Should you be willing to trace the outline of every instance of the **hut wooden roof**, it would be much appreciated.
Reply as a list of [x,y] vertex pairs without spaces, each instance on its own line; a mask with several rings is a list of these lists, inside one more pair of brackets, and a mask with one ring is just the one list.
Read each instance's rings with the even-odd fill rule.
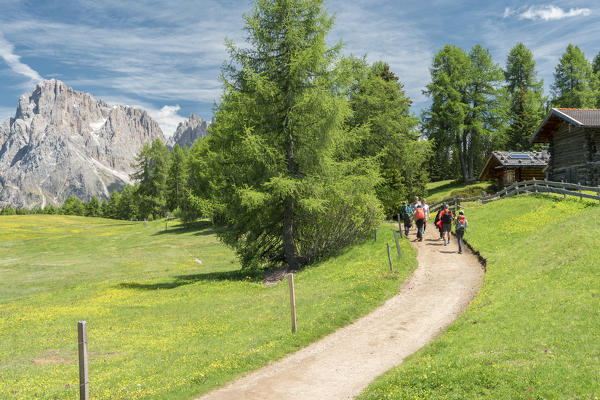
[[521,152],[499,151],[493,151],[489,158],[479,177],[479,180],[488,180],[493,179],[494,174],[492,172],[493,170],[510,168],[545,168],[548,164],[550,156],[547,151],[535,152]]
[[600,127],[600,109],[586,109],[564,108],[552,108],[535,132],[531,140],[533,142],[548,142],[550,138],[559,127],[563,120],[571,124],[578,127],[591,128]]

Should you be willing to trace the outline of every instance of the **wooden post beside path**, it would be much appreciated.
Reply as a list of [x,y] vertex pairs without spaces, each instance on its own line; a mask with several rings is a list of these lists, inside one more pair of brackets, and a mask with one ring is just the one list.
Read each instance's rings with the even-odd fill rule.
[[[398,212],[398,231],[400,234],[401,239],[402,237],[402,229],[401,224],[400,215]],[[599,194],[600,196],[600,193]]]
[[294,278],[293,274],[289,274],[288,277],[289,286],[290,292],[291,314],[291,327],[292,333],[295,333],[297,329],[295,298],[294,283]]
[[399,259],[401,256],[400,248],[399,246],[398,235],[396,231],[394,229],[394,235],[395,241],[397,252]]
[[89,400],[89,390],[88,367],[88,360],[87,337],[87,326],[86,321],[78,321],[78,341],[79,363],[79,373],[80,395],[80,400]]
[[394,270],[393,272],[393,266],[391,257],[389,241],[387,244],[387,250],[388,258],[389,262],[390,270],[393,274]]

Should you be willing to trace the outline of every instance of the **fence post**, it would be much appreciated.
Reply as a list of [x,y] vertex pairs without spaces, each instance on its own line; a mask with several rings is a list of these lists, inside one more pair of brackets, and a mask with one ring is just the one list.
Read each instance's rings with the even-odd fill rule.
[[377,241],[377,228],[375,228],[374,235],[374,240]]
[[389,242],[387,244],[387,250],[388,258],[389,262],[390,270],[393,274],[393,268],[391,256]]
[[517,181],[516,186],[516,192],[518,196],[520,194],[519,189],[519,184]]
[[398,256],[400,259],[401,255],[400,249],[399,247],[398,236],[396,231],[394,229],[394,235],[397,251]]
[[295,333],[297,329],[296,316],[295,296],[294,285],[294,281],[293,274],[289,274],[288,277],[289,287],[290,293],[291,315],[291,327],[292,333]]
[[79,373],[80,395],[80,400],[89,400],[89,390],[88,367],[88,360],[87,337],[87,326],[86,321],[78,321],[78,342],[79,364]]
[[578,182],[578,185],[580,197],[580,201],[582,201],[582,190],[580,182]]
[[533,179],[534,183],[534,187],[535,193],[538,193],[538,189],[537,184],[535,177]]
[[564,180],[561,180],[561,189],[563,190],[563,198],[566,199],[567,197],[566,193],[564,193],[565,189],[566,190],[564,186]]
[[401,224],[400,215],[398,212],[398,231],[400,234],[401,239],[402,237],[402,229]]

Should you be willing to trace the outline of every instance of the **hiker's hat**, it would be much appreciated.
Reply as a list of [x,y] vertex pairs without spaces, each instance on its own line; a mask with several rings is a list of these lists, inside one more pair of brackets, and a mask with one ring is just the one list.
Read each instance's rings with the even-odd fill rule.
[[460,209],[459,214],[464,214],[464,212],[465,211],[461,210]]

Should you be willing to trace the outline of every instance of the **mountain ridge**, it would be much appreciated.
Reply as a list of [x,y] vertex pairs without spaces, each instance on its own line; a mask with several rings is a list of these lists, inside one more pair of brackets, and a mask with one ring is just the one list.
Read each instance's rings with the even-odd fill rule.
[[58,80],[45,80],[38,83],[31,94],[23,94],[19,99],[15,115],[4,121],[0,127],[0,206],[41,207],[50,204],[59,207],[66,198],[75,196],[86,202],[92,197],[107,198],[113,190],[119,190],[131,182],[129,176],[133,171],[132,163],[143,145],[157,139],[165,143],[165,137],[158,123],[145,111],[134,107],[108,104],[102,100],[97,100],[90,94],[74,90]]

